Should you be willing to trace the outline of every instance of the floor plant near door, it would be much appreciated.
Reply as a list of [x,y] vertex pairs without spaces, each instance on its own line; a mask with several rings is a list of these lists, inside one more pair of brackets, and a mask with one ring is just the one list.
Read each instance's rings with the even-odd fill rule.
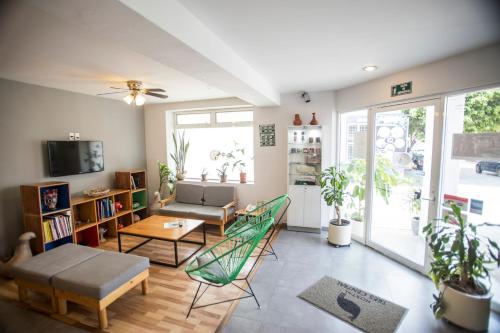
[[444,224],[434,228],[432,224],[427,225],[424,229],[433,257],[431,265],[430,275],[440,293],[434,296],[435,301],[431,306],[437,318],[443,318],[457,325],[473,331],[484,331],[488,329],[490,310],[490,304],[492,296],[485,282],[490,280],[489,272],[500,265],[500,250],[498,244],[491,240],[477,234],[477,226],[465,222],[460,208],[455,205],[451,205],[452,211],[444,220]]
[[335,166],[331,166],[322,172],[320,182],[322,196],[328,206],[334,206],[336,213],[336,219],[332,219],[329,224],[328,241],[335,246],[348,246],[351,242],[351,225],[350,221],[346,219],[342,219],[342,215],[341,211],[347,192],[346,192],[349,181],[344,171],[336,168]]

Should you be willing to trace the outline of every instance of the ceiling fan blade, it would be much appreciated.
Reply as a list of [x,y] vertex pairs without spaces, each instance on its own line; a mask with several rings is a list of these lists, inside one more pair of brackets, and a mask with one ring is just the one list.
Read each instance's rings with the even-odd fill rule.
[[116,92],[103,93],[97,94],[97,96],[102,95],[117,94],[122,93],[129,92],[128,90],[125,90]]
[[146,88],[145,91],[148,92],[167,92],[163,89],[157,88]]
[[112,89],[126,90],[129,88],[123,87],[119,87],[121,88],[117,87],[108,87]]
[[163,95],[155,93],[149,92],[145,92],[145,94],[151,96],[164,99],[168,98],[168,96],[167,95]]

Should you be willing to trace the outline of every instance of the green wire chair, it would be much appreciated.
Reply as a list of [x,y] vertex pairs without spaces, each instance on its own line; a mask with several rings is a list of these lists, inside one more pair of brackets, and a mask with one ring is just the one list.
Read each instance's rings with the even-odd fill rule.
[[[238,278],[242,269],[253,252],[268,230],[274,222],[274,218],[269,218],[257,223],[243,227],[237,232],[216,244],[198,256],[186,266],[185,271],[192,280],[200,282],[186,317],[188,318],[192,310],[204,307],[222,303],[246,298],[253,297],[260,309],[260,305],[248,281],[248,277],[255,266],[257,259],[244,277]],[[231,284],[248,294],[242,297],[227,300],[203,305],[195,306],[209,287],[221,287]],[[248,284],[249,291],[235,284],[234,281],[239,281],[243,280]],[[202,284],[206,285],[205,290],[198,296]]]
[[[291,199],[289,198],[288,194],[284,194],[260,205],[249,211],[244,215],[239,217],[225,232],[226,236],[231,236],[246,226],[258,223],[265,219],[272,217],[274,221],[273,225],[271,226],[269,234],[262,239],[266,242],[265,243],[262,249],[266,252],[265,256],[270,255],[274,255],[277,261],[278,257],[270,242],[277,228],[280,224],[282,219],[291,203]],[[276,217],[286,201],[287,204],[284,210],[278,219]],[[269,245],[270,250],[265,249]]]

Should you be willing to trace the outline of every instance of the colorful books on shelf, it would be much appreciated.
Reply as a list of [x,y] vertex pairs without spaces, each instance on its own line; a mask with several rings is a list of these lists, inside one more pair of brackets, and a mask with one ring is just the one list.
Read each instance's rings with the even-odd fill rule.
[[71,219],[69,215],[57,215],[53,216],[47,217],[43,219],[43,229],[45,237],[46,242],[54,241],[65,237],[72,236],[72,232]]
[[104,198],[104,199],[96,201],[97,214],[98,220],[100,220],[115,216],[115,206],[111,198]]

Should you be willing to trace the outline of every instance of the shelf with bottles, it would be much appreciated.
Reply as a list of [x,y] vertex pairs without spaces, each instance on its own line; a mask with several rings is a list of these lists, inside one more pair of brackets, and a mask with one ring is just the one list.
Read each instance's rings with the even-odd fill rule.
[[288,145],[301,145],[320,146],[322,141],[321,132],[321,126],[301,126],[297,127],[296,126],[292,127],[289,127],[288,132]]

